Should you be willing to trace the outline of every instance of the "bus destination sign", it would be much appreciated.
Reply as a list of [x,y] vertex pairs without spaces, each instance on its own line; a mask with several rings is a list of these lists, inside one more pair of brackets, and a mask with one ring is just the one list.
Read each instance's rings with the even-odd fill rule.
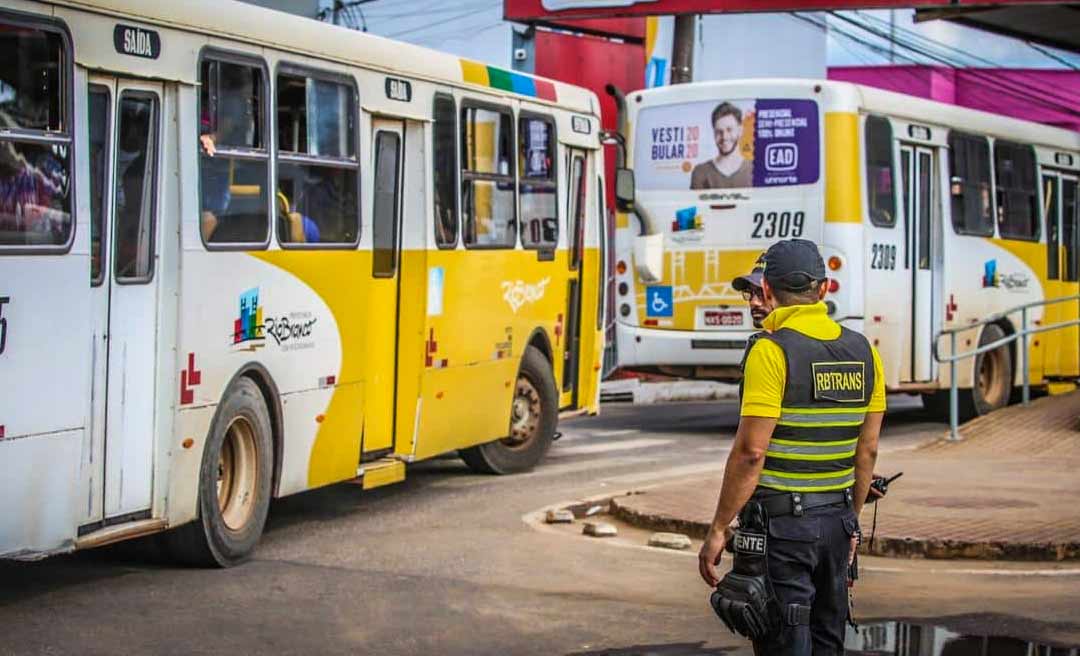
[[114,45],[117,52],[121,54],[156,60],[161,54],[161,42],[159,34],[155,31],[129,25],[117,24],[114,29]]
[[385,90],[387,98],[393,100],[403,102],[411,102],[412,90],[410,81],[395,78],[387,77],[385,81]]

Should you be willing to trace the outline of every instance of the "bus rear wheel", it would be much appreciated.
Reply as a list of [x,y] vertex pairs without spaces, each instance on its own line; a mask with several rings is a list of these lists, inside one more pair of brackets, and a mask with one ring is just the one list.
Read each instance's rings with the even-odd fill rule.
[[538,349],[527,346],[515,385],[515,392],[511,404],[510,426],[507,437],[459,451],[460,456],[474,472],[491,474],[507,474],[530,470],[538,464],[550,447],[557,424],[558,414],[558,396],[550,363]]
[[[972,396],[975,415],[983,415],[1007,405],[1011,396],[1013,379],[1013,368],[1009,345],[1003,345],[998,348],[978,355],[975,360]],[[1000,326],[990,324],[985,327],[979,341],[980,347],[1004,338],[1005,334]]]
[[[980,354],[975,358],[972,389],[958,389],[958,421],[964,422],[1002,407],[1008,404],[1011,396],[1013,379],[1013,367],[1011,353],[1007,344],[996,349]],[[949,389],[922,395],[925,409],[936,418],[945,421],[949,421]],[[984,329],[978,344],[982,346],[1004,338],[1005,334],[1001,327],[991,324]]]
[[195,521],[179,528],[168,536],[168,548],[175,558],[188,564],[205,567],[229,567],[242,563],[251,555],[261,535],[268,513],[271,489],[272,457],[271,425],[268,409],[258,386],[248,378],[241,378],[233,384],[219,408],[211,428],[203,454],[198,487],[198,516]]

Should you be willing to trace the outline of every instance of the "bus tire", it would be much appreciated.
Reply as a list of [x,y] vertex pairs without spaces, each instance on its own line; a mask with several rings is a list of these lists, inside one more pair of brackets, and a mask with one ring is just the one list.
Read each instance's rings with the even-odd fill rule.
[[[922,394],[923,407],[934,420],[945,422],[950,421],[950,391],[946,389]],[[973,409],[972,394],[970,389],[959,389],[958,394],[958,422],[962,423],[974,418],[975,414]]]
[[[1013,385],[1013,368],[1009,346],[1004,345],[998,348],[975,356],[973,385],[971,393],[973,415],[979,416],[1006,406],[1009,402]],[[1005,334],[1000,325],[990,324],[983,329],[979,342],[980,347],[1004,338]]]
[[249,558],[260,538],[267,518],[270,501],[273,459],[270,416],[259,387],[250,378],[242,377],[233,383],[216,413],[203,453],[198,486],[198,516],[194,521],[168,534],[168,548],[173,557],[186,564],[202,567],[229,567],[237,565]]
[[461,457],[474,472],[490,474],[507,474],[531,470],[544,456],[552,443],[558,420],[558,394],[551,365],[541,351],[531,345],[526,347],[517,379],[512,405],[508,437],[458,451]]

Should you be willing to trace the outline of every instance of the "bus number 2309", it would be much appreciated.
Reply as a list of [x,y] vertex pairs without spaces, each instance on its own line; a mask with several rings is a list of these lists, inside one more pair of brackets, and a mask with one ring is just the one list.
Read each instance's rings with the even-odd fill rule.
[[774,238],[790,238],[801,237],[804,231],[805,215],[803,211],[785,212],[758,212],[753,215],[754,227],[751,237],[756,239],[761,238],[769,239]]

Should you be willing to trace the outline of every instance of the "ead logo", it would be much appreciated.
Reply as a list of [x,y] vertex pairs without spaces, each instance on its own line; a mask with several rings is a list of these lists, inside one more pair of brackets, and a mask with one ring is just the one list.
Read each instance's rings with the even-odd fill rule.
[[798,146],[793,143],[776,143],[767,145],[765,151],[765,168],[770,171],[788,171],[795,170],[798,165]]

